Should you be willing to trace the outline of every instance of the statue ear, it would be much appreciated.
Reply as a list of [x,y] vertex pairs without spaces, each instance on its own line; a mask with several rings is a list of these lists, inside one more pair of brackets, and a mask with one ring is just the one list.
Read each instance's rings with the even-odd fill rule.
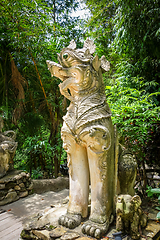
[[138,208],[141,204],[141,202],[142,202],[140,197],[138,196],[140,195],[134,195],[131,200],[131,204],[132,204]]
[[93,58],[92,64],[93,68],[98,72],[99,68],[101,65],[101,63],[97,55]]
[[94,41],[88,38],[87,38],[84,43],[83,49],[84,48],[85,49],[89,49],[90,54],[93,54],[95,51],[96,45],[95,47]]
[[110,65],[109,61],[107,61],[105,56],[103,55],[100,60],[101,62],[101,67],[103,71],[104,72],[109,71],[110,67]]
[[74,40],[71,40],[71,41],[68,47],[66,48],[74,49],[72,50],[76,49],[76,44]]

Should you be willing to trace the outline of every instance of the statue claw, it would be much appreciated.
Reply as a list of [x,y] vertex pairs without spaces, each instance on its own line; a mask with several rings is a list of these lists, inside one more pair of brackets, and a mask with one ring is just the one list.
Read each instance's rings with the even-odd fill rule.
[[81,215],[77,214],[73,215],[75,214],[71,214],[67,213],[66,215],[62,215],[59,219],[58,221],[59,225],[65,226],[66,228],[73,229],[78,226],[80,225],[81,221]]
[[109,224],[107,222],[102,224],[97,223],[93,222],[91,220],[87,221],[84,225],[83,223],[82,229],[82,233],[88,235],[92,237],[94,237],[98,239],[102,237],[108,230]]

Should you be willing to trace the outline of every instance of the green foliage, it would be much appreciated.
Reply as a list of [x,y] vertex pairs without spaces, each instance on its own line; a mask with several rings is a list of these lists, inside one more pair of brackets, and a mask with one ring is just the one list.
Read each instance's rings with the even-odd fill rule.
[[[146,87],[147,92],[152,93],[159,91],[160,87],[160,76],[159,72],[160,66],[160,47],[159,43],[160,39],[160,34],[159,30],[160,26],[159,21],[160,8],[158,0],[144,1],[133,0],[129,1],[127,0],[123,1],[121,0],[119,1],[115,1],[116,5],[116,10],[114,18],[114,25],[115,37],[112,45],[114,50],[123,57],[123,59],[127,58],[128,64],[123,66],[128,70],[124,72],[128,73],[131,77],[137,77],[135,76],[143,77],[144,82],[148,84]],[[155,96],[154,100],[157,106],[160,102],[160,95]],[[156,86],[150,85],[153,82],[157,83]]]
[[[145,88],[145,84],[142,78],[141,79],[135,78],[130,78],[130,85],[135,85],[135,87],[129,87],[125,84],[126,80],[120,77],[115,80],[114,85],[106,86],[106,90],[107,102],[108,102],[112,112],[112,119],[113,123],[117,125],[118,131],[120,133],[122,142],[127,147],[133,151],[139,160],[143,160],[145,157],[145,146],[151,138],[151,134],[149,134],[149,130],[152,129],[152,134],[155,129],[154,124],[160,121],[160,107],[156,106],[153,100],[153,95],[146,92]],[[156,94],[160,94],[158,91]]]
[[31,178],[34,179],[38,179],[43,178],[43,173],[40,168],[41,167],[37,167],[37,168],[32,170]]
[[[160,188],[151,188],[150,186],[146,187],[149,189],[146,190],[148,197],[153,197],[154,194],[155,196],[155,193],[158,198],[158,202],[160,205]],[[158,212],[157,217],[158,220],[160,220],[160,212]],[[158,210],[160,210],[160,206],[159,206],[155,208]]]
[[68,45],[73,37],[80,45],[80,38],[81,30],[76,27],[79,20],[77,17],[71,17],[70,13],[77,8],[79,3],[74,0],[68,1],[44,0],[31,1],[23,0],[2,0],[0,3],[0,106],[2,110],[2,115],[5,116],[6,130],[11,129],[16,130],[18,146],[15,164],[16,168],[22,168],[31,172],[34,177],[45,171],[52,175],[54,169],[57,176],[61,159],[62,143],[60,136],[60,128],[62,120],[63,110],[63,100],[58,87],[60,80],[51,77],[46,64],[46,60],[50,60],[57,61],[57,53],[62,48]]
[[91,15],[88,20],[88,25],[90,30],[89,35],[96,40],[95,42],[98,47],[97,53],[100,57],[104,53],[111,64],[111,68],[109,72],[105,74],[104,79],[106,86],[107,101],[112,111],[112,120],[117,126],[121,136],[121,140],[124,145],[132,150],[136,154],[139,165],[142,161],[152,165],[159,165],[160,123],[160,111],[159,107],[160,103],[160,47],[159,42],[160,38],[159,23],[159,18],[160,8],[158,0],[145,1],[131,0],[118,0],[111,2],[102,0],[98,1],[86,0],[85,2],[90,9]]
[[115,10],[115,6],[114,2],[110,1],[103,0],[99,1],[91,0],[86,0],[85,2],[89,9],[90,9],[91,15],[89,16],[86,24],[89,30],[89,34],[94,38],[97,48],[96,50],[101,57],[103,54],[107,55],[110,51],[110,46],[114,38],[113,23],[113,19]]

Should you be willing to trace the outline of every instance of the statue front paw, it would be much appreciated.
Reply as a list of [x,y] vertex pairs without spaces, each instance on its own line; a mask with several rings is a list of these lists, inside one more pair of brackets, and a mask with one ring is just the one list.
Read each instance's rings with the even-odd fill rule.
[[61,225],[66,227],[70,229],[73,229],[80,225],[81,221],[82,218],[80,214],[71,214],[67,213],[66,215],[63,215],[59,218],[58,223]]
[[87,222],[83,224],[82,229],[82,231],[83,233],[92,237],[94,237],[98,239],[102,237],[108,230],[109,226],[109,224],[110,223],[106,222],[102,224],[97,223],[90,220],[88,221]]

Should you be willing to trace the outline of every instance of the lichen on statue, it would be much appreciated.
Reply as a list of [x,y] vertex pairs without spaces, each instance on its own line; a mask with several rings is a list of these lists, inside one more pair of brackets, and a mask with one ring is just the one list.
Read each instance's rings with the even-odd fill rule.
[[[91,210],[89,218],[82,226],[83,233],[98,238],[107,232],[110,224],[113,219],[113,215],[115,212],[115,204],[114,199],[117,187],[118,159],[117,135],[115,134],[114,127],[111,120],[111,112],[106,100],[105,90],[102,78],[102,74],[110,68],[109,63],[103,55],[99,60],[97,55],[93,56],[95,49],[95,45],[93,41],[87,38],[82,49],[76,49],[76,44],[73,39],[69,46],[63,49],[58,55],[58,59],[60,64],[47,60],[47,64],[52,76],[59,78],[63,82],[59,84],[61,94],[71,101],[66,114],[63,118],[64,122],[61,130],[61,134],[63,141],[63,146],[67,153],[69,172],[70,186],[69,203],[66,215],[60,216],[59,223],[69,228],[73,228],[77,226],[81,223],[82,219],[88,217],[89,176],[91,184]],[[135,179],[135,169],[133,169],[133,179]],[[123,161],[123,156],[120,157]],[[125,171],[127,175],[129,173]]]
[[[2,132],[3,126],[3,120],[1,116],[0,119],[0,178],[2,178],[5,174],[6,176],[7,171],[13,169],[13,160],[17,146],[17,142],[15,142],[16,135],[14,131],[10,130],[8,131]],[[7,136],[8,135],[10,136]]]

